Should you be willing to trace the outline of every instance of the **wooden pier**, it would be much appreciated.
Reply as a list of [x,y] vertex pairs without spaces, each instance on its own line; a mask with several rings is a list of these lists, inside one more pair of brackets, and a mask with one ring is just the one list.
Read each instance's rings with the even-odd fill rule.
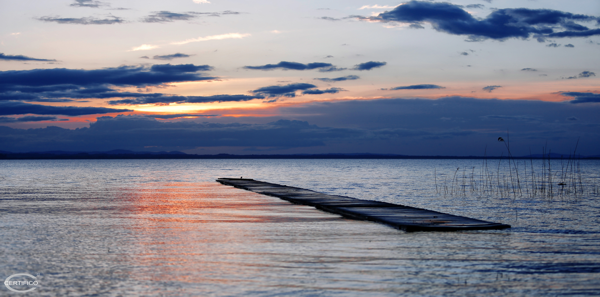
[[308,205],[327,212],[338,214],[350,219],[365,220],[381,223],[409,232],[416,231],[448,231],[501,229],[510,228],[510,225],[490,222],[423,209],[383,202],[364,200],[349,197],[334,195],[330,195],[300,188],[241,178],[220,178],[216,180],[222,184],[266,195],[277,197],[295,204]]

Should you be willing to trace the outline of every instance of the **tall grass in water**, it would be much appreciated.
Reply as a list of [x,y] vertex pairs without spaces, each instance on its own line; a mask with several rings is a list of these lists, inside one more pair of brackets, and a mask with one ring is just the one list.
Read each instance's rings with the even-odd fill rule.
[[480,168],[458,168],[447,174],[441,174],[443,178],[438,178],[438,172],[435,168],[435,179],[436,192],[445,196],[465,196],[470,195],[492,197],[515,198],[575,198],[585,195],[591,195],[596,196],[600,195],[600,187],[592,182],[585,181],[582,174],[580,158],[577,154],[577,144],[574,150],[567,159],[551,159],[551,151],[544,147],[542,151],[542,157],[536,160],[530,155],[529,159],[514,158],[510,150],[510,144],[507,136],[506,140],[499,138],[499,142],[504,142],[508,155],[495,159],[486,158],[487,147]]

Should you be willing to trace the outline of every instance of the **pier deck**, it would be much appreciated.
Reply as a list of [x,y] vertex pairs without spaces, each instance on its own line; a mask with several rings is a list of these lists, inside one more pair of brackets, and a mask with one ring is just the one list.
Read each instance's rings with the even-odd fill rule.
[[502,229],[510,228],[510,225],[490,222],[459,216],[418,208],[383,202],[364,200],[348,197],[321,193],[310,190],[248,179],[228,178],[218,178],[217,182],[261,194],[272,196],[297,204],[308,205],[327,212],[338,214],[350,219],[365,220],[381,223],[406,231],[448,231],[471,230]]

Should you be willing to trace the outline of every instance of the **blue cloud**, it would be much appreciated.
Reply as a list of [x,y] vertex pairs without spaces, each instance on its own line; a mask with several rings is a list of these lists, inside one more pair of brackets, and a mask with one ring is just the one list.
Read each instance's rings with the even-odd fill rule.
[[90,25],[97,25],[116,24],[123,23],[126,21],[121,18],[114,16],[110,16],[106,19],[98,19],[90,17],[76,18],[69,18],[53,17],[45,16],[47,17],[42,17],[37,20],[48,22],[53,22],[61,24],[67,24]]
[[383,66],[387,64],[386,62],[382,62],[371,61],[367,62],[355,65],[356,66],[352,69],[355,70],[359,70],[361,71],[366,70],[370,70],[374,68],[378,68]]
[[493,91],[498,88],[500,88],[503,86],[495,85],[490,85],[492,86],[487,86],[481,89],[483,89],[483,90],[491,93]]
[[484,7],[484,5],[480,4],[470,4],[465,6],[468,8],[481,9],[485,8]]
[[60,119],[56,117],[48,116],[25,116],[21,117],[17,117],[19,118],[11,117],[0,117],[0,123],[10,123],[27,122],[48,121],[68,121],[68,119]]
[[33,58],[21,55],[5,55],[4,53],[0,53],[0,60],[11,61],[38,61],[53,62],[57,61],[54,59],[43,59]]
[[4,71],[0,71],[0,89],[8,85],[32,86],[72,85],[85,86],[96,86],[105,84],[119,86],[133,86],[142,87],[150,85],[159,85],[172,82],[199,81],[212,80],[217,78],[204,76],[197,71],[206,71],[213,68],[205,64],[197,66],[191,64],[179,65],[163,64],[165,65],[154,65],[150,68],[130,66],[123,66],[115,68],[106,68],[93,70],[73,69],[58,68],[50,69],[43,69]]
[[315,89],[311,89],[303,91],[302,94],[318,95],[323,94],[333,94],[338,93],[343,89],[337,88],[328,88],[330,89],[323,90]]
[[185,58],[190,57],[190,55],[179,53],[175,53],[177,54],[163,55],[155,55],[153,58],[153,59],[158,60],[171,60],[177,58]]
[[171,22],[179,20],[189,20],[198,17],[198,15],[193,13],[177,13],[166,11],[157,11],[143,19],[144,22],[153,23],[158,23]]
[[318,87],[316,85],[305,83],[296,83],[294,84],[290,84],[282,86],[270,86],[264,87],[251,91],[253,94],[268,97],[296,97],[296,91],[302,91]]
[[83,7],[94,8],[98,8],[102,6],[106,6],[107,4],[104,3],[99,1],[89,0],[75,0],[75,2],[71,4],[70,5],[70,6],[75,7]]
[[418,84],[420,85],[401,86],[392,88],[389,90],[399,90],[418,89],[444,89],[446,88],[441,86],[430,84]]
[[12,115],[29,114],[52,115],[80,116],[82,115],[101,114],[123,112],[133,111],[133,110],[96,107],[75,107],[69,106],[65,107],[61,106],[53,106],[39,105],[20,102],[10,102],[0,102],[0,115]]
[[600,21],[598,17],[546,9],[528,9],[524,8],[512,9],[496,9],[484,19],[476,19],[460,6],[448,3],[417,1],[411,1],[374,17],[365,17],[357,16],[357,18],[385,22],[400,22],[413,24],[430,23],[435,30],[455,35],[465,35],[474,41],[485,39],[503,40],[509,38],[521,38],[526,39],[533,35],[540,38],[581,37],[596,35],[600,35],[600,29],[590,29],[574,22]]
[[583,92],[563,92],[562,95],[564,96],[573,97],[575,98],[569,102],[575,104],[582,103],[600,103],[600,94],[595,93]]
[[243,69],[258,70],[272,70],[276,69],[293,70],[306,70],[321,69],[325,69],[336,68],[332,64],[328,63],[323,63],[319,62],[304,64],[296,62],[281,61],[277,64],[269,64],[258,66],[244,66]]
[[595,73],[590,71],[583,71],[577,76],[571,76],[566,78],[569,79],[586,78],[592,77],[590,76],[595,76]]
[[335,82],[351,80],[355,80],[360,79],[360,77],[355,75],[348,75],[348,76],[333,78],[315,78],[315,80],[318,80],[326,82]]

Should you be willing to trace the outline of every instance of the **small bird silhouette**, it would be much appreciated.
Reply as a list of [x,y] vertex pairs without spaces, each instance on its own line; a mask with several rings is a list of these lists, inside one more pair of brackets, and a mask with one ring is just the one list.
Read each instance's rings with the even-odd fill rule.
[[500,142],[504,142],[504,139],[502,137],[498,137],[498,141]]

